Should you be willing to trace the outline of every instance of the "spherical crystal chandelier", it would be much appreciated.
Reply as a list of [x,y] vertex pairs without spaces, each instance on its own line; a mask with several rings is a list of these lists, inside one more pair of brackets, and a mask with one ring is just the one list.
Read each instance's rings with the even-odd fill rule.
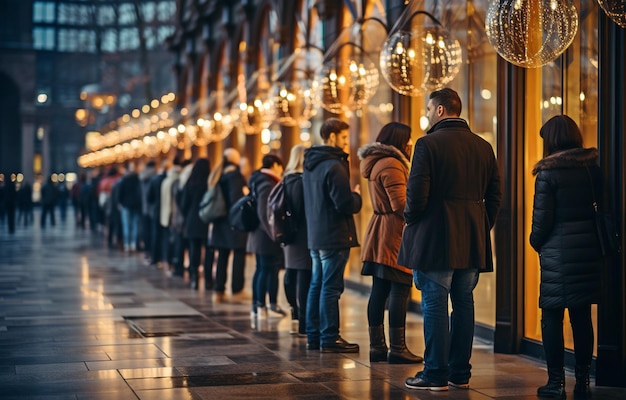
[[[420,95],[425,91],[433,91],[441,88],[454,79],[460,70],[462,59],[462,54],[459,42],[430,14],[422,11],[418,11],[409,16],[405,24],[397,25],[389,34],[380,53],[380,68],[383,76],[392,89],[403,95],[412,96]],[[413,22],[416,16],[424,14],[423,22]]]
[[314,84],[312,79],[304,79],[306,80],[291,82],[277,82],[274,87],[272,99],[275,112],[275,121],[280,125],[293,127],[300,126],[304,124],[317,113],[317,109],[315,105],[319,105],[319,101],[317,98],[317,93],[314,89]]
[[257,134],[270,126],[274,119],[274,110],[273,105],[269,98],[261,99],[263,98],[257,96],[248,102],[236,101],[232,110],[231,109],[231,114],[235,116],[236,120],[240,127],[247,134]]
[[376,64],[373,60],[377,59],[382,43],[387,31],[386,26],[380,21],[374,18],[367,18],[356,22],[343,30],[325,53],[321,68],[317,70],[315,79],[321,105],[327,111],[338,114],[344,112],[360,110],[367,106],[375,94],[379,83],[379,74]]
[[379,83],[379,76],[378,71],[373,61],[364,56],[359,58],[337,59],[331,59],[325,62],[316,79],[320,97],[320,101],[323,108],[330,112],[338,114],[347,110],[353,111],[363,108],[369,101],[375,93]]
[[572,0],[495,0],[490,2],[486,17],[485,28],[488,39],[499,55],[512,64],[526,68],[534,68],[543,66],[554,60],[564,52],[572,42],[576,34],[578,26],[578,12]]
[[322,65],[323,53],[319,48],[308,45],[304,48],[298,48],[288,57],[280,62],[273,79],[271,99],[275,116],[275,122],[284,126],[303,126],[307,124],[309,119],[316,115],[320,104],[315,82],[313,78],[316,68]]
[[626,1],[622,0],[598,0],[599,4],[606,14],[612,20],[622,28],[626,28]]

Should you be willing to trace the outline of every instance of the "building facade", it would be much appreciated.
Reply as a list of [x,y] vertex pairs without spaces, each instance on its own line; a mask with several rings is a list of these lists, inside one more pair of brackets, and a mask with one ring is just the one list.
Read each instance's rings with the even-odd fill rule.
[[[519,40],[514,30],[500,42],[494,38],[494,15],[487,0],[418,1],[244,0],[227,2],[211,0],[181,0],[177,1],[176,28],[168,43],[173,56],[176,87],[172,103],[155,102],[155,107],[104,130],[84,167],[118,162],[127,157],[169,157],[175,152],[185,152],[187,156],[207,155],[214,165],[225,147],[236,147],[257,167],[264,153],[274,152],[285,159],[294,143],[319,144],[317,129],[325,118],[335,115],[349,122],[351,139],[351,180],[366,188],[360,177],[356,149],[373,141],[383,124],[397,120],[412,126],[414,140],[424,134],[427,93],[444,85],[457,90],[463,99],[463,116],[475,132],[492,144],[501,169],[504,199],[493,234],[496,273],[482,275],[475,296],[479,334],[492,340],[495,352],[522,353],[543,358],[538,300],[539,259],[528,243],[534,186],[532,167],[543,155],[538,131],[545,121],[556,114],[568,114],[581,126],[586,147],[598,147],[606,183],[604,190],[608,209],[614,214],[623,238],[624,196],[624,144],[626,31],[608,17],[594,0],[574,1],[575,8],[560,10],[557,22],[577,20],[569,29],[550,31],[565,51],[528,68],[504,60],[502,53],[522,64],[537,62],[526,58],[542,38],[542,26],[530,25],[530,41],[519,46],[507,46],[506,40]],[[626,283],[623,252],[607,259],[603,276],[603,301],[593,312],[597,336],[594,366],[597,385],[626,386]],[[359,250],[354,250],[345,276],[350,285],[365,289],[370,282],[361,276]],[[364,209],[356,218],[361,237],[372,213],[364,191]],[[126,154],[113,148],[131,139],[139,141]],[[566,347],[572,349],[572,335],[566,323]],[[419,291],[413,291],[414,304],[419,308]],[[491,4],[505,8],[509,1]],[[573,364],[571,351],[567,363]]]

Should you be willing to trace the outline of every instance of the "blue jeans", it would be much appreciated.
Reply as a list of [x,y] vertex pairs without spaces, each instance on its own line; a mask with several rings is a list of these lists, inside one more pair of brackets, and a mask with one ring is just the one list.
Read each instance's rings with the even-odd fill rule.
[[[422,292],[422,304],[425,345],[424,362],[425,367],[420,376],[424,380],[438,384],[447,384],[448,380],[458,383],[469,383],[471,366],[470,362],[474,330],[474,308],[473,291],[478,282],[479,274],[476,269],[456,269],[443,271],[413,271],[416,287]],[[452,312],[449,321],[448,310],[448,295],[452,304]]]
[[125,249],[135,249],[136,247],[138,235],[138,226],[140,222],[140,212],[123,207],[121,211],[122,231],[123,232],[124,244]]
[[350,248],[345,249],[325,250],[311,250],[312,266],[312,274],[307,303],[306,331],[309,343],[320,343],[321,345],[334,343],[339,337],[339,298],[344,289],[344,272],[350,253]]
[[279,284],[279,271],[283,264],[283,255],[264,255],[256,254],[256,267],[253,279],[253,299],[258,307],[265,307],[267,298],[268,296],[271,304],[276,304]]

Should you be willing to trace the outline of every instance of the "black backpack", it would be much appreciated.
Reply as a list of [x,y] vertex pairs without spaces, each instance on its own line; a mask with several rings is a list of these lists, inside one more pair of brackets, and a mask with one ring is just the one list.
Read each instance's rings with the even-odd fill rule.
[[230,225],[235,229],[242,232],[250,232],[256,230],[260,223],[257,210],[257,203],[254,192],[254,186],[248,195],[242,197],[234,203],[232,205],[229,210],[228,215]]
[[293,242],[297,230],[297,226],[292,213],[293,208],[290,203],[284,178],[271,190],[266,207],[266,212],[268,221],[269,235],[273,241],[284,246]]

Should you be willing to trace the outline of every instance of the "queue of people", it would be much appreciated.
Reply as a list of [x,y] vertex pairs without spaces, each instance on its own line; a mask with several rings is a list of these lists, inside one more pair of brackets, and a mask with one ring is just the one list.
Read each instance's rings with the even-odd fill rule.
[[[252,322],[262,318],[291,316],[291,333],[306,338],[308,350],[324,353],[359,353],[360,346],[341,337],[339,299],[344,290],[344,273],[352,248],[360,246],[353,216],[363,207],[360,186],[351,184],[350,169],[349,124],[333,117],[322,124],[320,134],[323,143],[311,147],[293,146],[286,167],[277,155],[264,155],[261,167],[246,178],[245,163],[236,149],[228,148],[211,172],[208,158],[163,163],[157,170],[153,162],[139,171],[134,163],[127,164],[124,171],[111,170],[106,180],[100,173],[89,181],[82,175],[77,190],[71,193],[80,227],[91,218],[91,197],[103,192],[108,228],[117,230],[110,240],[126,252],[144,250],[149,264],[169,269],[174,277],[181,277],[187,269],[191,288],[199,291],[201,266],[206,290],[213,290],[216,304],[225,301],[230,262],[230,292],[235,301],[250,301]],[[373,277],[367,310],[370,362],[387,362],[391,364],[424,364],[424,368],[405,381],[406,388],[433,391],[469,388],[475,319],[473,293],[481,274],[494,271],[490,232],[496,221],[502,195],[498,167],[492,146],[473,132],[461,115],[462,103],[456,91],[446,88],[430,93],[426,113],[431,128],[413,144],[410,126],[395,122],[385,125],[372,143],[358,149],[361,176],[366,180],[373,214],[367,226],[361,247],[362,275]],[[532,169],[536,179],[530,242],[540,257],[541,279],[539,306],[542,310],[542,331],[549,381],[536,391],[540,397],[565,398],[563,319],[567,307],[574,335],[577,399],[590,397],[589,375],[594,339],[590,305],[598,302],[601,250],[595,229],[593,204],[600,196],[602,183],[597,150],[583,148],[582,136],[575,122],[565,115],[550,119],[539,132],[544,141],[544,158]],[[199,206],[207,189],[219,184],[227,209],[251,192],[256,201],[259,224],[252,232],[236,231],[225,215],[208,223],[199,218]],[[271,191],[281,180],[291,204],[290,214],[297,227],[294,237],[282,246],[272,240],[266,208]],[[422,358],[406,346],[406,315],[412,285],[421,291],[425,350]],[[251,300],[243,295],[246,252],[255,256]],[[291,313],[278,306],[279,271],[285,268],[283,287]],[[388,308],[388,328],[383,316]]]

